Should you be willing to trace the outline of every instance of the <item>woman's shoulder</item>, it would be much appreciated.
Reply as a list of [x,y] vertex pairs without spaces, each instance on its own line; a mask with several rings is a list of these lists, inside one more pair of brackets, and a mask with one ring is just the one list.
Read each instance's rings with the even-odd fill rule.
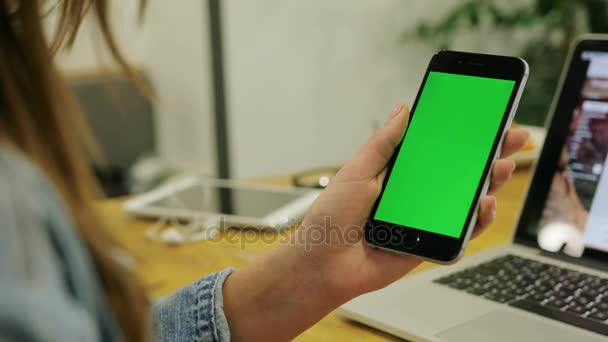
[[[66,242],[76,240],[76,233],[71,224],[69,217],[51,183],[40,169],[23,155],[9,148],[0,146],[0,326],[9,327],[8,331],[0,329],[0,340],[14,340],[13,332],[19,338],[15,340],[36,341],[62,341],[71,340],[98,341],[98,322],[93,314],[96,309],[89,298],[95,298],[94,290],[81,291],[82,285],[91,272],[84,272],[81,268],[73,268],[69,259],[86,259],[86,255]],[[13,310],[17,305],[20,310]]]
[[43,174],[33,163],[17,152],[7,147],[0,147],[0,271],[4,272],[11,271],[16,276],[24,276],[23,272],[29,269],[34,259],[36,254],[43,254],[51,251],[36,248],[47,238],[45,231],[49,215],[49,201],[54,201],[51,191]]
[[19,152],[10,147],[0,145],[0,187],[4,190],[8,190],[8,193],[4,191],[0,192],[0,196],[7,197],[15,194],[10,190],[18,190],[18,193],[26,193],[30,191],[41,191],[46,188],[46,178],[36,165]]
[[27,226],[23,228],[25,221],[30,225],[34,222],[44,219],[45,211],[45,202],[48,202],[50,189],[44,176],[40,170],[29,160],[18,152],[6,147],[0,147],[0,234],[4,234],[16,225],[23,227],[14,233],[26,233]]
[[11,277],[30,284],[39,283],[49,287],[62,288],[64,283],[63,269],[65,265],[61,256],[71,254],[75,248],[64,242],[77,239],[75,230],[59,196],[44,173],[31,161],[22,154],[8,147],[0,146],[0,278]]

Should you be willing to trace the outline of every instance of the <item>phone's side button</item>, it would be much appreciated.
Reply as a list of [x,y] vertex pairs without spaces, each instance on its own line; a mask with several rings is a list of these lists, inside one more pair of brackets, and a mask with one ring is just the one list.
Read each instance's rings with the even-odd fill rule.
[[415,232],[408,232],[403,241],[403,248],[408,249],[413,249],[417,247],[420,241],[420,236]]

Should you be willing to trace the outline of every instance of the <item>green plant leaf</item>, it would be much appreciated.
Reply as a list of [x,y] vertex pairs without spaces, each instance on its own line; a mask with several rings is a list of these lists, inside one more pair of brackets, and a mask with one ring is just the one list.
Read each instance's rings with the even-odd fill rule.
[[542,17],[543,17],[549,14],[556,6],[556,4],[560,1],[558,0],[537,0],[537,2],[535,8],[536,12]]
[[585,0],[587,1],[582,1],[582,5],[586,10],[588,26],[592,32],[600,33],[604,33],[608,32],[608,1],[604,0]]
[[471,27],[478,27],[480,23],[480,9],[472,3],[471,2],[467,8],[467,11],[469,23]]

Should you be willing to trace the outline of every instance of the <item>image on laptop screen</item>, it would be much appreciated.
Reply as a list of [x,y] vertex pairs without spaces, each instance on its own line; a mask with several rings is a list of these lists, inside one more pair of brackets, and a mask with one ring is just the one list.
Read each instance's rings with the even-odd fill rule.
[[551,252],[561,252],[579,258],[587,248],[608,252],[608,169],[608,76],[608,52],[584,51],[578,56],[588,64],[585,80],[578,96],[578,103],[574,111],[566,142],[562,150],[557,171],[554,173],[550,189],[543,211],[537,238],[540,247]]

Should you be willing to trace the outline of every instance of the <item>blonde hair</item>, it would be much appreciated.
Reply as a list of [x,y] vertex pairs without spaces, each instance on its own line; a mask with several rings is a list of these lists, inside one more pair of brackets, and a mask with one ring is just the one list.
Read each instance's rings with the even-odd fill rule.
[[[113,38],[108,16],[109,5],[107,0],[59,0],[53,10],[57,12],[59,18],[54,37],[48,42],[43,27],[42,0],[0,0],[0,138],[15,146],[43,169],[53,182],[69,209],[81,235],[92,255],[108,301],[121,328],[123,336],[128,341],[147,341],[149,309],[148,300],[139,282],[133,274],[114,261],[109,252],[118,245],[106,231],[93,206],[93,201],[99,197],[96,182],[91,172],[89,161],[98,154],[94,140],[72,94],[68,89],[53,60],[56,50],[71,47],[85,15],[91,11],[101,32],[105,44],[116,61],[137,84],[142,85],[121,54]],[[145,6],[145,1],[141,1],[141,11]]]

